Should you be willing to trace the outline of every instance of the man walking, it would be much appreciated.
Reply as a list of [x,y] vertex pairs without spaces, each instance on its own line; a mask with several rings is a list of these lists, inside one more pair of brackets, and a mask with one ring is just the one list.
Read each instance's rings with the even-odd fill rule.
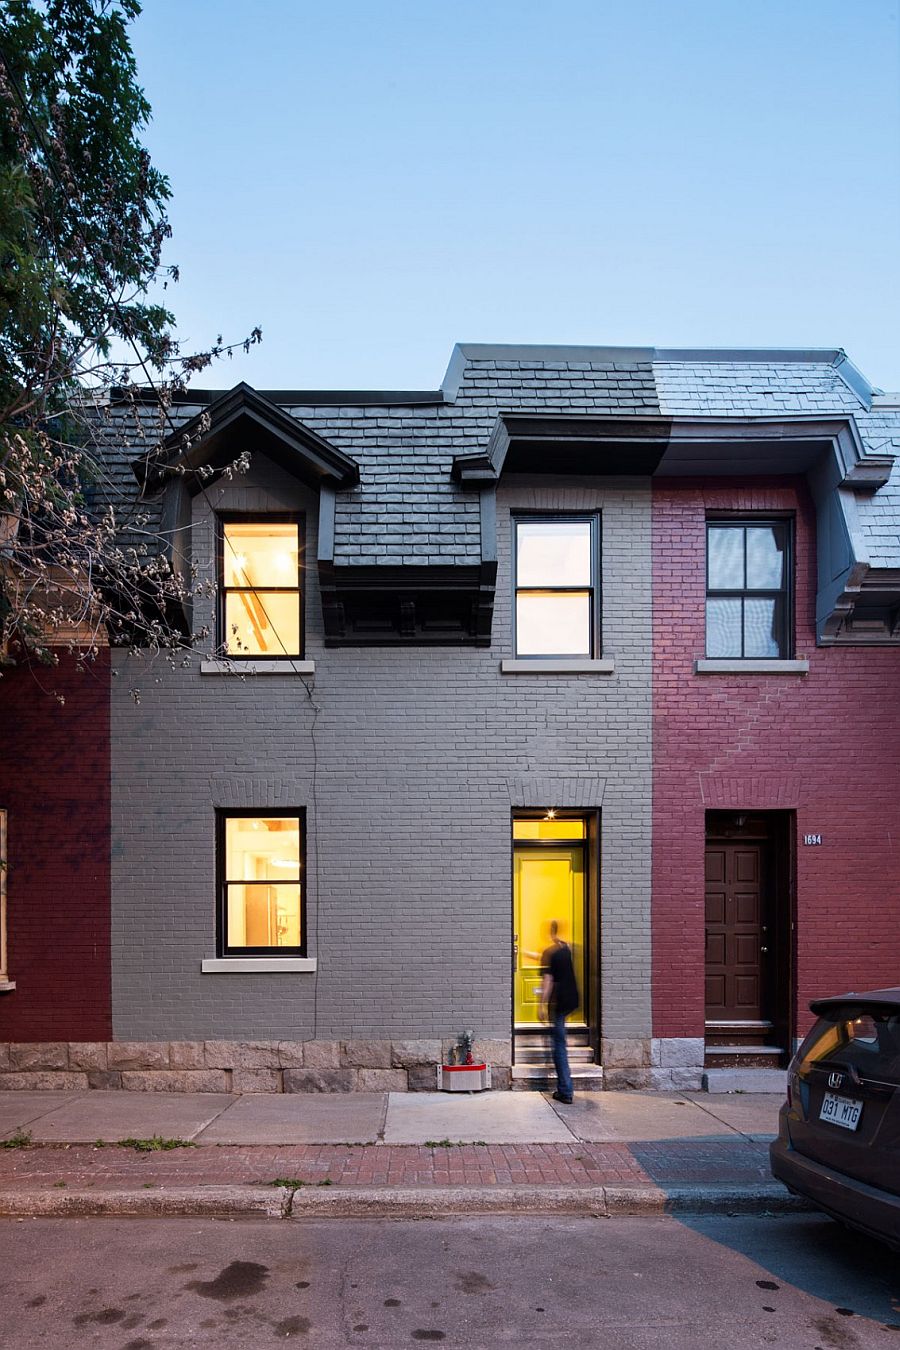
[[549,1023],[553,1057],[557,1078],[557,1090],[552,1094],[554,1099],[569,1105],[573,1100],[573,1084],[568,1063],[566,1017],[579,1006],[580,1000],[570,947],[558,936],[558,921],[552,920],[550,925],[551,945],[544,952],[542,958],[541,1017]]

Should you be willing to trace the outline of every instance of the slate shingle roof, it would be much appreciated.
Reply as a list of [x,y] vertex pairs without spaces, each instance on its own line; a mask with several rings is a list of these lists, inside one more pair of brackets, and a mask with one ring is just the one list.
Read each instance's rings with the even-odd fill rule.
[[[899,454],[890,483],[876,494],[857,498],[860,524],[875,566],[900,568],[900,406],[884,407],[840,353],[683,353],[645,348],[506,347],[463,344],[455,349],[442,393],[368,402],[358,395],[345,404],[336,393],[312,402],[304,394],[278,396],[279,405],[359,463],[360,485],[338,494],[335,524],[335,564],[467,564],[479,562],[480,550],[478,497],[451,481],[453,456],[484,450],[499,413],[513,411],[634,416],[853,416],[869,453],[889,450]],[[140,409],[140,428],[129,409],[114,410],[108,437],[107,471],[115,485],[133,492],[130,464],[143,444],[150,446],[159,423],[155,408]],[[187,422],[211,400],[206,394],[195,404],[179,403],[172,409],[169,427]]]

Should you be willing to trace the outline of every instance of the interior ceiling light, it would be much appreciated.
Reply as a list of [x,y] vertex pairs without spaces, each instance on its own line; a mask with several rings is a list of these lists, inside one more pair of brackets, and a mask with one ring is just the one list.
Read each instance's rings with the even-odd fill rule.
[[289,868],[296,870],[299,868],[299,860],[286,858],[271,858],[271,864],[276,867]]

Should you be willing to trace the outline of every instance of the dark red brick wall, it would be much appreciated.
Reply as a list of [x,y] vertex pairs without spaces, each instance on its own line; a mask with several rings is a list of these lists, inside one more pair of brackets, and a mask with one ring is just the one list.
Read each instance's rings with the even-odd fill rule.
[[[654,1035],[702,1037],[704,1029],[704,872],[706,809],[796,811],[797,966],[795,999],[800,1033],[809,1026],[808,1000],[819,994],[900,983],[900,650],[816,647],[814,624],[815,577],[814,516],[803,483],[780,479],[778,484],[653,484],[654,708],[653,939]],[[705,651],[705,521],[708,510],[796,511],[796,655],[810,660],[807,676],[700,676],[692,668]],[[803,847],[803,833],[822,833],[822,847]]]
[[[0,682],[0,806],[8,811],[8,869],[7,886],[9,977],[17,983],[15,992],[0,995],[0,1041],[101,1040],[111,1039],[110,920],[110,659],[106,651],[81,672],[68,654],[61,654],[59,668],[6,669]],[[66,700],[62,706],[45,690],[59,692]]]

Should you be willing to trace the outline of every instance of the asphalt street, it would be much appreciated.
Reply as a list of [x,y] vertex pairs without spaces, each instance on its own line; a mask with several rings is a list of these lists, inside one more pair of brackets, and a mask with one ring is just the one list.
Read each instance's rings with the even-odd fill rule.
[[603,1347],[607,1350],[696,1350],[700,1347],[795,1347],[799,1350],[844,1350],[900,1346],[900,1262],[884,1248],[817,1216],[786,1215],[760,1218],[496,1219],[402,1222],[337,1220],[284,1223],[177,1220],[7,1220],[0,1223],[0,1345],[5,1349],[165,1350],[183,1346],[260,1347],[288,1342],[311,1347],[389,1347],[423,1344]]

